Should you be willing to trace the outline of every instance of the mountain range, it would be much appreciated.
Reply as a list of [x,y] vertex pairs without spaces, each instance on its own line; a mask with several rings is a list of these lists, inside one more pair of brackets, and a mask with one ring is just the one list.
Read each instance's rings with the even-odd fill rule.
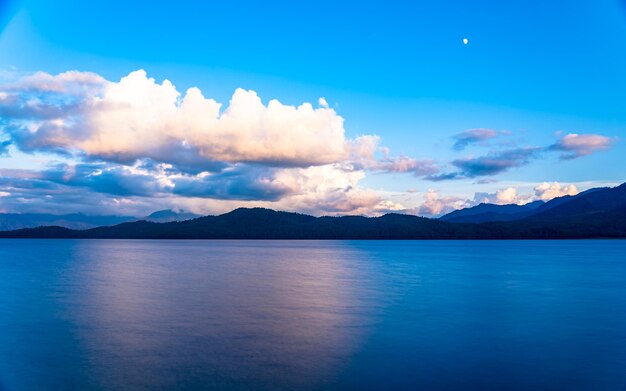
[[181,221],[195,218],[201,216],[195,214],[183,211],[175,211],[170,209],[158,211],[144,217],[108,215],[102,216],[91,216],[80,213],[66,214],[62,215],[29,213],[21,214],[14,213],[0,214],[0,231],[15,230],[25,228],[33,228],[43,226],[58,226],[78,230],[83,230],[103,226],[111,226],[127,222],[138,221],[142,220],[156,222],[164,222]]
[[496,221],[509,221],[518,220],[531,215],[535,209],[543,205],[544,201],[536,201],[524,205],[510,204],[504,205],[484,203],[471,207],[453,211],[439,218],[445,222],[463,223],[478,223]]
[[575,215],[604,211],[623,208],[626,206],[626,198],[624,193],[626,189],[626,183],[614,188],[593,188],[573,196],[564,196],[555,198],[547,202],[541,201],[535,201],[523,205],[511,204],[503,205],[483,203],[473,207],[456,210],[439,218],[444,221],[458,223],[477,223],[503,221],[514,221],[534,217],[571,217]]
[[[183,221],[159,222],[145,220],[124,222],[120,224],[80,230],[56,226],[49,226],[0,232],[0,238],[86,238],[153,239],[541,239],[626,238],[626,183],[617,187],[592,189],[574,196],[559,197],[547,202],[537,202],[521,206],[484,204],[451,213],[439,219],[433,219],[393,213],[377,217],[348,216],[338,217],[319,217],[260,208],[241,208],[222,215],[198,217]],[[162,213],[163,217],[167,217],[169,213]]]

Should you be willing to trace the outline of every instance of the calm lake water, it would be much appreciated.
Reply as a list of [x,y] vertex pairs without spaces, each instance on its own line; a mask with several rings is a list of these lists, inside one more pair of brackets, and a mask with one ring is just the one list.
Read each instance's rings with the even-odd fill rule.
[[174,241],[0,240],[0,390],[241,390],[305,389],[503,390],[626,390],[626,241]]

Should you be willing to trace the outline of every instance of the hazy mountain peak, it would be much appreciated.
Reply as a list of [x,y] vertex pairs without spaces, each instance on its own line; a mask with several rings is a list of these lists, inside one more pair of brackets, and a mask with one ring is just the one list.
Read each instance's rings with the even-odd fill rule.
[[156,211],[142,219],[144,220],[154,222],[166,222],[181,221],[193,219],[202,216],[189,212],[182,210],[166,209],[164,210]]

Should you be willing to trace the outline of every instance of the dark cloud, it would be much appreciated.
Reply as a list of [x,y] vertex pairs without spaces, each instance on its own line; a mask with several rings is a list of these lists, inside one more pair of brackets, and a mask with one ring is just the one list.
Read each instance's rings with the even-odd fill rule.
[[14,176],[7,176],[7,170],[2,170],[0,173],[0,190],[13,194],[17,191],[23,192],[39,191],[37,190],[46,191],[54,191],[59,188],[58,184],[53,183],[35,176],[35,172],[31,175],[25,175],[24,177]]
[[[220,172],[233,165],[223,162],[213,161],[198,157],[198,155],[180,153],[179,157],[176,164],[171,164],[147,158],[143,159],[126,161],[125,164],[135,164],[138,168],[151,171],[156,170],[163,170],[169,174],[185,174],[196,175],[205,172],[213,173]],[[85,160],[90,160],[89,158],[85,158]],[[123,164],[125,162],[118,162]]]
[[447,173],[435,174],[427,176],[426,179],[433,181],[442,181],[449,180],[460,179],[464,177],[461,172],[449,172],[451,173]]
[[216,173],[204,173],[200,175],[188,175],[169,171],[166,165],[148,164],[130,167],[108,163],[87,163],[78,165],[58,164],[51,167],[42,172],[42,180],[73,187],[86,188],[101,193],[123,196],[140,196],[145,197],[170,195],[210,198],[225,200],[252,200],[275,201],[290,193],[291,189],[275,179],[273,169],[260,166],[237,165]]
[[220,173],[210,174],[200,178],[185,176],[175,178],[173,193],[178,195],[221,199],[226,200],[253,200],[276,201],[289,194],[293,191],[274,178],[274,170],[268,168],[243,165],[239,165]]
[[34,178],[0,178],[0,212],[41,213],[63,214],[68,213],[83,213],[91,215],[106,214],[113,214],[117,215],[124,214],[149,214],[155,210],[169,208],[171,205],[166,198],[128,197],[113,197],[109,194],[100,193],[86,189],[79,191],[74,187]]
[[526,147],[494,152],[492,152],[484,156],[453,160],[452,165],[456,167],[459,171],[436,175],[432,175],[426,178],[435,181],[466,178],[475,178],[475,177],[496,175],[506,171],[511,168],[518,167],[528,164],[532,160],[538,158],[544,148],[538,147]]
[[80,164],[74,165],[62,164],[58,164],[42,172],[42,178],[46,180],[68,186],[88,188],[97,192],[115,195],[130,196],[154,196],[167,191],[167,186],[160,182],[155,174],[139,171],[131,167],[123,166],[117,166],[106,163],[96,164]]

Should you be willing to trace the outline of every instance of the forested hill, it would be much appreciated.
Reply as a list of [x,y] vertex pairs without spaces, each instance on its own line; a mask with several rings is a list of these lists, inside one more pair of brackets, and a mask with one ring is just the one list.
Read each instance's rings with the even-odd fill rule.
[[[533,239],[626,238],[626,184],[613,188],[594,189],[575,196],[561,197],[546,203],[523,209],[507,208],[512,214],[523,216],[513,221],[491,221],[478,223],[456,222],[398,214],[389,214],[379,217],[346,216],[342,217],[318,217],[259,208],[242,208],[217,216],[207,216],[184,221],[163,223],[144,221],[129,222],[116,225],[83,230],[75,230],[59,227],[42,227],[0,232],[0,238],[94,238],[145,239]],[[493,209],[482,207],[478,212],[493,213]],[[471,213],[467,216],[478,216]]]

